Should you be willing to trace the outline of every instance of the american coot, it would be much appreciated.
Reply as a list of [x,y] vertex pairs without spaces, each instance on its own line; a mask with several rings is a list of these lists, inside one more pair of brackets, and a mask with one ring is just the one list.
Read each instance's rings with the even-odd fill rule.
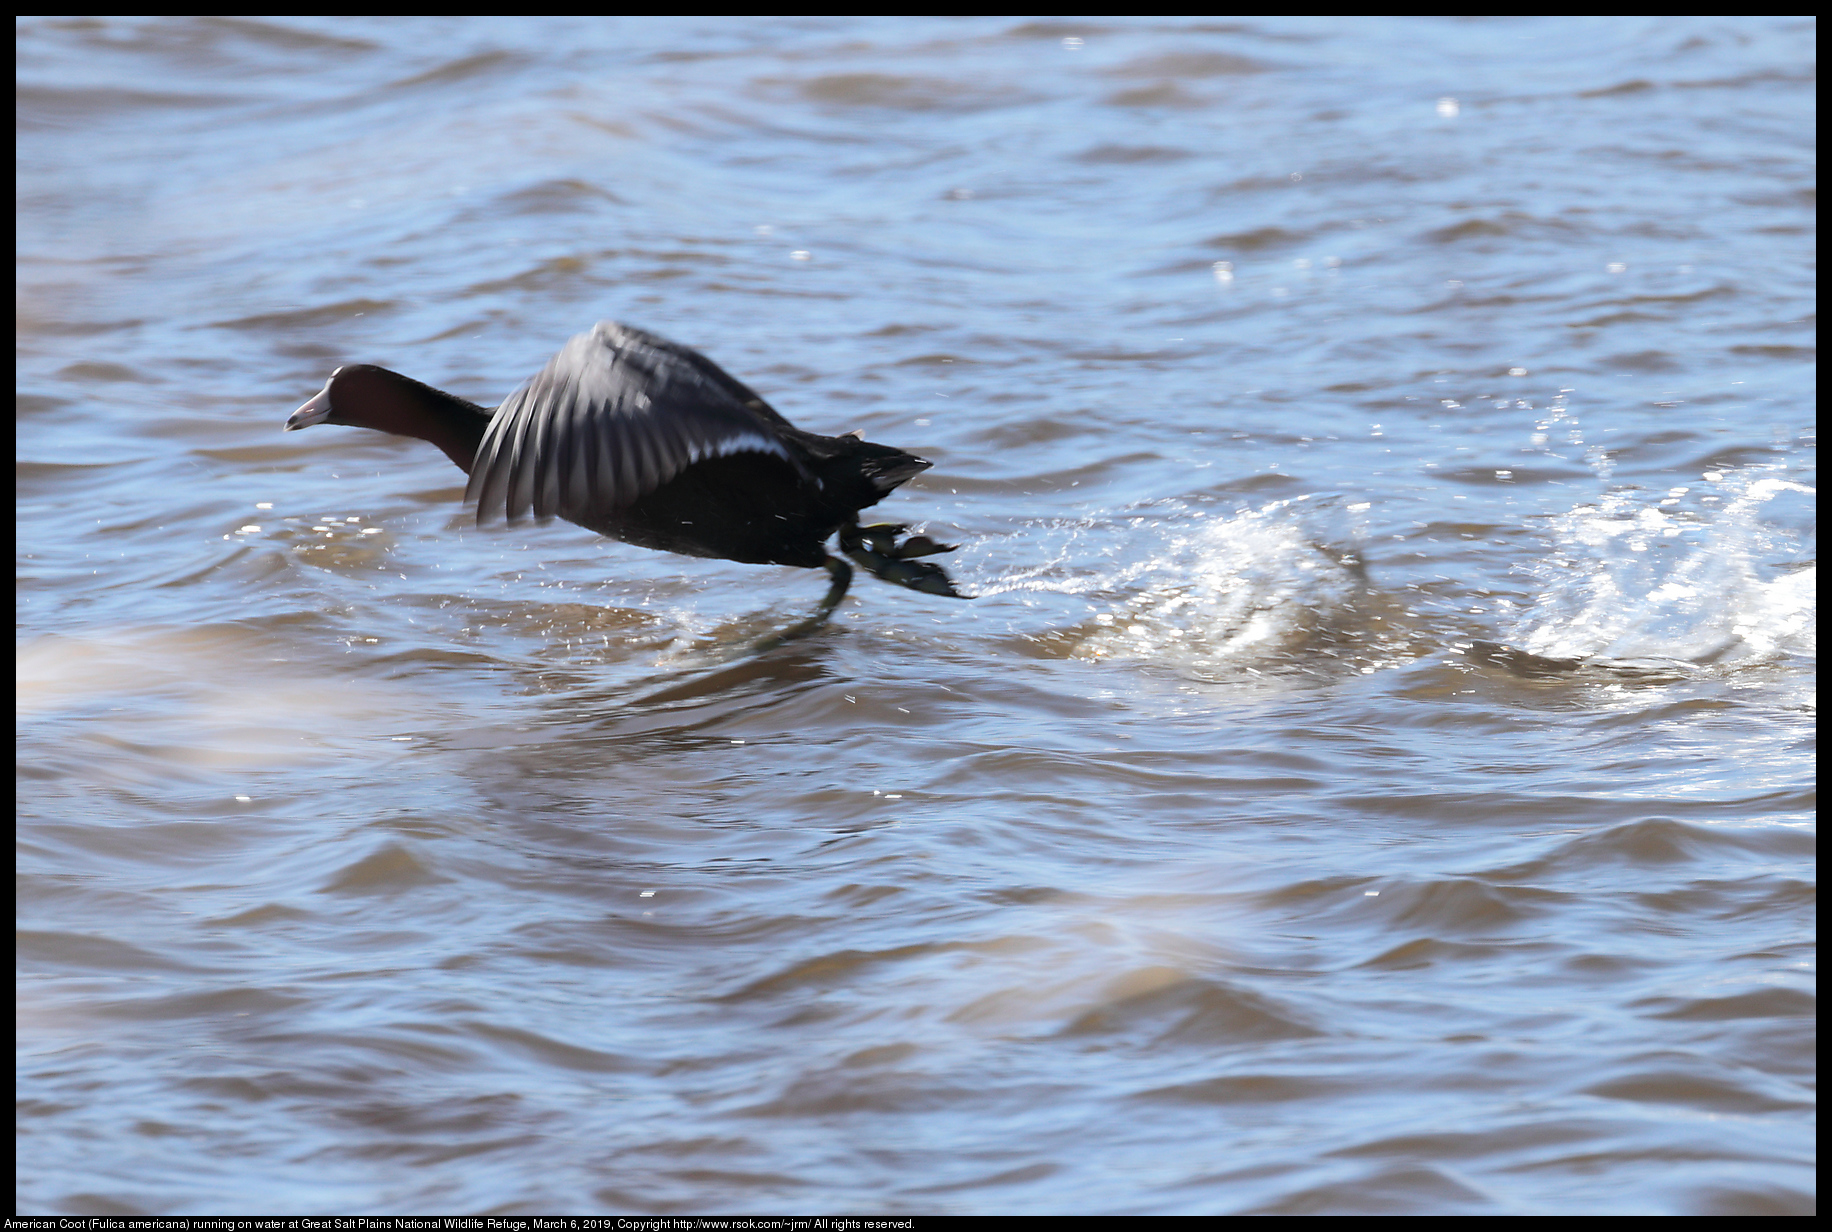
[[494,412],[373,364],[346,365],[286,421],[286,431],[323,423],[363,427],[430,440],[470,476],[465,499],[475,503],[478,520],[561,517],[591,530],[638,546],[734,561],[827,568],[833,579],[819,616],[827,616],[845,593],[853,570],[823,546],[837,530],[842,551],[881,579],[932,594],[962,597],[941,567],[911,558],[954,550],[922,535],[898,541],[902,525],[859,526],[856,515],[932,464],[905,451],[864,441],[858,434],[829,437],[798,430],[749,388],[692,349],[617,322],[604,322],[570,340],[539,374],[521,386]]

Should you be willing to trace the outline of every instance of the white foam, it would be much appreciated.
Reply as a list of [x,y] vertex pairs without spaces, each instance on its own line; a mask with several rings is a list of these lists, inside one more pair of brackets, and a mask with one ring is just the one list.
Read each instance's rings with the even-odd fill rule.
[[1290,651],[1354,595],[1355,581],[1339,563],[1324,555],[1293,521],[1279,517],[1280,509],[1270,508],[1203,522],[1171,542],[1143,589],[1118,608],[1097,618],[1096,630],[1081,643],[1076,656],[1091,659],[1116,658],[1160,662],[1196,676],[1232,675],[1246,667],[1269,664]]
[[1361,591],[1360,581],[1322,542],[1334,538],[1307,526],[1313,512],[1301,497],[1231,514],[1213,514],[1175,502],[1158,502],[1124,515],[1090,519],[1071,528],[1043,564],[974,589],[980,593],[1024,591],[1086,596],[1092,616],[1068,633],[1075,659],[1151,663],[1197,680],[1231,679],[1285,668],[1318,632],[1335,624]]
[[1811,552],[1799,529],[1780,517],[1782,497],[1813,497],[1816,491],[1765,468],[1711,473],[1700,486],[1663,490],[1621,489],[1572,510],[1552,523],[1553,551],[1530,570],[1540,582],[1540,592],[1506,641],[1546,657],[1664,658],[1702,664],[1740,662],[1814,651],[1815,566],[1803,563]]

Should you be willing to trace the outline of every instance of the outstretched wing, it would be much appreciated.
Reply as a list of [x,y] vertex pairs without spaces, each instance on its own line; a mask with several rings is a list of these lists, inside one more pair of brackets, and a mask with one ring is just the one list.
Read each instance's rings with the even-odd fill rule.
[[472,466],[466,499],[475,503],[479,522],[501,515],[514,522],[530,513],[542,521],[557,516],[582,523],[626,507],[702,459],[747,451],[775,455],[810,479],[805,466],[784,447],[776,429],[791,426],[756,394],[697,352],[641,330],[602,321],[590,331],[573,337],[545,368],[506,400],[491,420]]

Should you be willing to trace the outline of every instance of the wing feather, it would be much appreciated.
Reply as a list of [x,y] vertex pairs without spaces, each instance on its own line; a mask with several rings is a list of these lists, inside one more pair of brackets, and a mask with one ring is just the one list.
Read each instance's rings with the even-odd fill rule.
[[608,321],[570,340],[547,366],[506,400],[490,424],[475,459],[467,493],[480,521],[499,515],[515,521],[529,513],[541,521],[556,516],[586,523],[606,519],[673,479],[697,460],[751,450],[780,456],[812,483],[807,467],[785,444],[779,429],[790,426],[754,392],[696,352],[646,332]]

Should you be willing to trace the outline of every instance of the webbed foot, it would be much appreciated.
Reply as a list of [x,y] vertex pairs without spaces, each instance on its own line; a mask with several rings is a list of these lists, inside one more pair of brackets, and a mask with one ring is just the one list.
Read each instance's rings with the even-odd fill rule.
[[848,557],[879,579],[926,593],[959,598],[971,598],[958,591],[944,570],[936,565],[909,558],[954,550],[953,545],[942,545],[927,536],[915,536],[899,545],[894,538],[907,527],[887,524],[859,528],[856,524],[842,529],[840,539],[842,549]]
[[905,560],[957,550],[958,545],[942,544],[927,535],[914,536],[898,544],[895,537],[907,530],[907,526],[899,524],[876,524],[848,529],[857,531],[849,540],[848,531],[842,530],[842,545],[849,548],[858,546],[860,540],[870,545],[870,550],[878,555],[895,560]]
[[926,535],[917,535],[908,539],[897,548],[896,555],[898,559],[906,560],[918,557],[957,551],[958,545],[942,544]]

